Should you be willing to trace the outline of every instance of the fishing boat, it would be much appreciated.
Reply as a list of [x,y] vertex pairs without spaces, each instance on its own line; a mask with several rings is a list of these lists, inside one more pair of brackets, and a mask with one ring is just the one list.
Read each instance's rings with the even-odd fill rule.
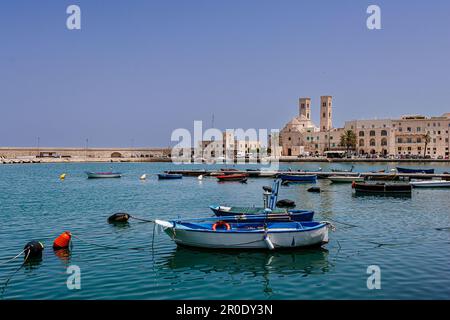
[[395,173],[389,173],[385,174],[376,174],[367,176],[367,179],[370,180],[388,181],[392,181],[399,180],[399,176]]
[[341,176],[336,175],[328,177],[329,180],[334,183],[345,183],[360,182],[364,182],[364,177],[358,176]]
[[162,174],[158,174],[158,179],[162,180],[167,179],[182,179],[183,175],[181,174],[174,174],[168,173],[164,173]]
[[353,172],[354,166],[353,164],[350,169],[331,169],[332,172]]
[[275,177],[278,173],[277,171],[263,170],[262,169],[259,173],[259,177]]
[[216,176],[219,182],[230,181],[240,181],[242,182],[247,180],[248,175],[246,174],[223,174],[225,175],[220,175]]
[[396,167],[398,173],[417,173],[430,174],[434,174],[434,169],[424,169],[408,168]]
[[266,249],[271,250],[285,248],[294,248],[303,247],[320,246],[328,242],[328,229],[330,225],[328,222],[243,222],[210,221],[206,222],[172,221],[167,221],[156,219],[155,223],[161,227],[177,245],[204,248],[229,249]]
[[122,175],[122,173],[116,172],[84,172],[86,173],[88,178],[90,179],[97,178],[120,178]]
[[375,193],[390,194],[388,193],[395,194],[407,194],[412,192],[412,186],[408,183],[373,183],[375,184],[369,183],[358,183],[354,182],[356,183],[352,183],[352,187],[354,188],[356,193]]
[[237,217],[240,219],[256,218],[267,219],[277,219],[297,221],[312,221],[314,215],[314,211],[304,210],[289,210],[277,209],[268,211],[261,207],[230,207],[214,205],[209,207],[214,213],[215,215],[223,218],[230,217]]
[[450,188],[450,181],[446,180],[430,180],[428,181],[411,181],[410,184],[415,188]]
[[280,174],[279,173],[278,178],[282,180],[282,182],[286,182],[285,181],[290,183],[301,182],[308,182],[315,183],[317,178],[317,176],[315,175],[302,175],[284,174]]

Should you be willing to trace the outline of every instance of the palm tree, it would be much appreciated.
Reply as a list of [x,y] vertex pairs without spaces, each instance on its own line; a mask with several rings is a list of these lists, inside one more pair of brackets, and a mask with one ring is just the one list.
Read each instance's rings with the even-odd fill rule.
[[347,156],[349,154],[349,150],[352,149],[354,149],[356,146],[356,142],[357,138],[355,133],[351,130],[347,130],[341,135],[340,140],[340,144],[342,147],[346,147],[347,152]]
[[426,156],[426,152],[428,144],[431,142],[431,137],[428,131],[427,133],[423,135],[424,143],[425,144],[424,149],[424,157]]

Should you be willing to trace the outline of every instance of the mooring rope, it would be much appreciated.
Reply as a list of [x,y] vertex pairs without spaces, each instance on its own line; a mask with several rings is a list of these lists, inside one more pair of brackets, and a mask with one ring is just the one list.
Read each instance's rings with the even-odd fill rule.
[[[30,252],[30,250],[29,250],[26,255],[22,264],[9,276],[2,287],[2,297],[5,291],[8,285],[13,276],[20,270],[21,270],[28,260]],[[26,249],[25,249],[20,253],[22,254]]]
[[22,254],[24,253],[26,249],[23,249],[21,252],[14,257],[8,260],[1,263],[0,264],[1,265],[3,265],[10,262],[15,260],[16,259]]
[[152,220],[151,220],[140,218],[130,215],[130,218],[144,222],[154,223],[156,221]]
[[107,249],[119,249],[138,250],[146,250],[146,248],[138,247],[125,248],[121,247],[112,246],[104,245],[89,241],[81,238],[73,234],[71,236],[82,242],[95,246]]

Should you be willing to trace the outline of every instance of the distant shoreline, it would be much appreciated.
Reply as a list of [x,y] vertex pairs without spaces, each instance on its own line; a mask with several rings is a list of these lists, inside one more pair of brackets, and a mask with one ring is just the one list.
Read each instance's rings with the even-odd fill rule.
[[[157,157],[151,158],[106,158],[84,159],[51,158],[19,159],[0,159],[0,164],[35,164],[54,163],[52,164],[61,163],[169,163],[173,161],[166,157],[163,158]],[[450,164],[450,159],[343,159],[307,158],[288,159],[284,158],[281,158],[277,160],[281,163],[361,163],[410,163],[414,164],[446,163]],[[196,164],[207,165],[208,163],[193,163],[184,163],[187,164]],[[257,164],[253,162],[248,163],[233,163],[236,164]],[[229,165],[229,163],[216,163],[219,165]]]

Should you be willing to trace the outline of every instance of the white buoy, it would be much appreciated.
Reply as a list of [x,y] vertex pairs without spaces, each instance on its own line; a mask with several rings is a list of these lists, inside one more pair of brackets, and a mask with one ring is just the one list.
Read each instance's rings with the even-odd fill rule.
[[146,178],[146,174],[143,174],[140,178],[140,180],[145,180]]
[[203,179],[203,175],[199,175],[198,178],[198,180],[202,180]]

